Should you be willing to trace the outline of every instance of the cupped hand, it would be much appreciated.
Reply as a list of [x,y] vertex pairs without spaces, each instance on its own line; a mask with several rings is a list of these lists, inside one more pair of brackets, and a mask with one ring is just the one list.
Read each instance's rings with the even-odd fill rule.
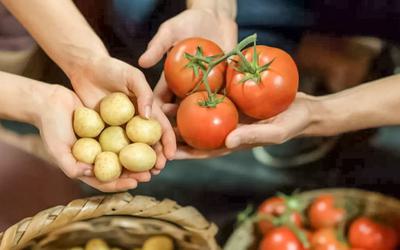
[[[314,114],[310,106],[316,99],[303,93],[298,93],[295,100],[287,110],[270,119],[257,121],[247,117],[241,117],[240,123],[237,128],[228,135],[225,141],[225,147],[217,150],[199,150],[189,146],[180,139],[178,129],[175,129],[179,143],[177,153],[175,159],[198,159],[211,158],[226,155],[238,150],[249,149],[258,146],[264,146],[277,144],[281,144],[293,138],[304,135],[306,130],[313,124]],[[162,110],[172,119],[176,118],[177,104],[167,103],[162,103]],[[155,90],[156,95],[167,98],[166,89],[166,84],[160,84]]]
[[153,105],[153,93],[145,78],[144,74],[138,69],[126,63],[111,57],[106,56],[94,59],[80,69],[69,75],[71,81],[74,89],[85,106],[96,109],[102,98],[108,94],[114,92],[122,92],[126,94],[135,102],[137,102],[138,111],[141,116],[146,118],[155,117],[160,123],[163,130],[163,134],[161,144],[156,147],[157,155],[158,159],[156,169],[160,170],[165,166],[166,160],[174,157],[176,149],[176,142],[172,127],[168,120],[157,105]]
[[[217,43],[223,50],[228,51],[235,47],[237,40],[237,24],[232,18],[206,9],[188,9],[163,23],[156,34],[150,42],[147,49],[139,59],[139,64],[143,67],[149,67],[153,66],[161,60],[166,52],[176,43],[186,38],[193,37],[203,37],[211,40]],[[163,73],[155,90],[155,101],[160,108],[164,103],[169,103],[173,98],[173,94],[166,87],[165,79]],[[172,140],[172,134],[163,139],[163,148],[168,140]],[[170,135],[170,128],[166,129]],[[159,173],[155,169],[152,173]],[[164,154],[170,159],[169,154]],[[166,149],[173,147],[167,146]],[[160,117],[162,115],[156,114]]]
[[138,173],[138,174],[125,171],[119,180],[107,183],[101,183],[93,176],[92,169],[94,166],[77,161],[72,154],[72,147],[76,139],[75,135],[73,131],[72,122],[73,113],[76,108],[83,105],[77,96],[71,91],[61,86],[55,85],[48,85],[48,93],[45,97],[44,105],[38,109],[39,117],[35,125],[39,128],[42,139],[46,148],[54,163],[69,177],[73,179],[79,179],[93,187],[101,191],[108,192],[114,192],[128,190],[136,187],[139,182],[145,182],[150,180],[150,172]]

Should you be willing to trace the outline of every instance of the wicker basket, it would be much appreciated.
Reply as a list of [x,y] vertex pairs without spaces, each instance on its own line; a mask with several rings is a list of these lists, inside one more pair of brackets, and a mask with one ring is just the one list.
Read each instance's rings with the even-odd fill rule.
[[[391,197],[385,196],[381,194],[357,189],[323,189],[319,190],[311,191],[299,194],[298,197],[303,204],[309,204],[313,199],[321,194],[331,194],[338,199],[348,200],[354,203],[355,202],[363,206],[362,214],[369,216],[379,216],[383,218],[400,218],[400,201]],[[251,221],[245,221],[236,229],[227,242],[223,250],[256,250],[259,240],[256,233],[254,223]]]
[[178,249],[196,250],[205,249],[209,250],[219,249],[214,237],[217,232],[217,228],[214,224],[209,222],[193,207],[181,207],[173,201],[167,199],[160,201],[144,196],[133,196],[128,193],[120,193],[118,194],[81,199],[73,201],[66,206],[59,206],[45,210],[32,217],[21,221],[0,234],[0,250],[21,249],[50,250],[67,249],[71,247],[82,245],[89,239],[95,237],[101,237],[114,246],[129,249],[140,246],[151,235],[167,235],[173,238]]

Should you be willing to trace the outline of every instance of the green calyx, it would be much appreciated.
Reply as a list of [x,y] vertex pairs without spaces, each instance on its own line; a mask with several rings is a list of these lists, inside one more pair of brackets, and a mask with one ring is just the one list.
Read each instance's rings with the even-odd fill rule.
[[209,95],[207,99],[203,101],[199,101],[198,104],[203,107],[216,108],[218,104],[222,103],[224,101],[225,97],[225,95],[221,97],[218,97],[216,93],[213,93],[210,97]]
[[[252,43],[256,44],[257,34],[252,34],[254,35],[249,36],[244,39],[231,51],[223,55],[205,56],[201,47],[197,47],[195,55],[193,55],[186,53],[184,54],[185,58],[189,61],[186,65],[187,68],[191,68],[196,78],[201,76],[201,78],[194,88],[189,94],[197,91],[200,86],[200,84],[204,84],[208,95],[208,99],[203,101],[199,102],[199,105],[204,107],[215,108],[219,104],[223,102],[225,96],[221,98],[217,96],[217,93],[213,93],[208,82],[208,77],[212,69],[222,62],[228,60],[226,59],[232,56],[237,55],[244,57],[241,51],[247,46]],[[252,60],[254,61],[254,70],[251,70],[250,73],[255,74],[257,81],[260,81],[260,73],[265,70],[269,67],[270,63],[261,67],[257,66],[257,61]],[[245,62],[246,66],[244,67],[249,67]],[[250,64],[247,60],[245,61]]]

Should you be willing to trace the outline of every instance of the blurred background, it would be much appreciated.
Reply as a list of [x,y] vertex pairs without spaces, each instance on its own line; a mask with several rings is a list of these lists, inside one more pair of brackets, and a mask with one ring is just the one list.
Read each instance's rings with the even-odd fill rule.
[[[278,191],[290,193],[297,189],[306,190],[327,187],[356,187],[380,192],[400,198],[399,183],[400,165],[400,127],[392,127],[355,132],[332,138],[305,138],[293,140],[281,145],[238,152],[227,156],[209,160],[171,161],[160,175],[154,177],[150,183],[142,184],[130,193],[150,195],[159,198],[170,198],[184,205],[193,205],[220,227],[219,242],[224,242],[231,232],[238,212],[242,211],[249,204],[256,204]],[[365,1],[332,1],[260,0],[238,0],[238,11],[239,39],[253,33],[258,33],[258,43],[282,48],[291,53],[297,61],[301,76],[301,91],[316,95],[333,93],[378,78],[397,73],[400,69],[399,32],[394,32],[386,24],[396,22],[400,24],[400,3],[394,3],[389,9],[386,1],[376,1],[376,7]],[[0,121],[0,215],[0,231],[24,217],[29,216],[47,207],[67,202],[77,197],[98,194],[95,190],[70,180],[48,162],[36,129],[28,125],[9,121]],[[77,0],[76,3],[107,46],[112,55],[137,66],[137,60],[162,22],[177,14],[185,8],[185,2],[174,0]],[[4,21],[0,22],[0,70],[16,73],[51,83],[61,83],[69,87],[68,79],[56,65],[45,55],[24,30],[8,12],[1,7],[0,16]],[[144,72],[150,84],[156,84],[162,69],[162,63]]]

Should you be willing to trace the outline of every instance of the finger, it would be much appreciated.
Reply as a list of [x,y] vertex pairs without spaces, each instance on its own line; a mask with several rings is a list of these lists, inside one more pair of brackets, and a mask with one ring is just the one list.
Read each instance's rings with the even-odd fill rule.
[[153,115],[160,123],[162,128],[162,132],[163,132],[161,140],[165,157],[168,159],[173,159],[174,156],[176,152],[176,139],[174,131],[168,119],[157,106],[154,108],[154,112],[155,111]]
[[170,28],[169,22],[167,21],[161,25],[156,34],[149,43],[147,48],[145,52],[143,53],[139,59],[139,64],[141,67],[148,68],[153,66],[158,63],[173,44],[175,39],[175,35]]
[[149,182],[151,179],[151,173],[148,171],[137,173],[130,172],[126,171],[130,174],[128,174],[129,178],[132,178],[138,181],[139,182]]
[[148,119],[150,118],[152,113],[153,95],[152,91],[143,73],[139,70],[133,67],[129,66],[128,74],[127,78],[128,84],[128,89],[134,93],[137,98],[137,103],[140,115]]
[[81,177],[79,179],[90,186],[103,192],[116,192],[127,191],[127,190],[136,188],[138,184],[136,180],[135,179],[125,178],[121,178],[117,180],[110,182],[104,183],[97,180],[96,178],[92,177]]
[[161,172],[161,170],[156,169],[152,169],[151,171],[152,175],[159,175]]
[[57,156],[56,163],[60,166],[63,171],[69,178],[74,179],[84,176],[92,176],[92,165],[77,161],[73,156],[70,148],[66,148],[63,152],[64,153],[58,153],[52,154]]
[[157,160],[154,169],[161,170],[165,167],[167,159],[166,158],[164,155],[163,151],[163,147],[162,147],[161,143],[157,143],[154,148],[156,152],[157,156]]
[[214,150],[201,150],[195,149],[189,146],[179,146],[176,154],[174,159],[180,160],[185,159],[201,159],[212,158],[222,156],[231,153],[231,150],[229,150],[225,148]]
[[167,117],[171,117],[172,118],[176,117],[177,111],[179,107],[179,105],[171,103],[166,103],[161,106],[162,111]]
[[231,149],[247,144],[247,145],[252,144],[279,144],[284,142],[287,137],[285,129],[280,126],[277,126],[273,124],[252,124],[248,125],[245,125],[238,128],[231,132],[227,137],[225,141],[226,147]]
[[165,104],[163,103],[168,103],[172,101],[174,96],[173,94],[168,87],[167,83],[165,79],[164,72],[163,72],[155,88],[154,89],[154,98],[156,102],[160,105]]
[[232,27],[234,27],[235,28],[231,30],[227,29],[230,31],[228,34],[226,34],[224,42],[224,48],[225,52],[228,52],[235,48],[236,44],[237,46],[238,36],[238,28],[236,22],[230,20],[230,22],[234,22],[229,25]]

